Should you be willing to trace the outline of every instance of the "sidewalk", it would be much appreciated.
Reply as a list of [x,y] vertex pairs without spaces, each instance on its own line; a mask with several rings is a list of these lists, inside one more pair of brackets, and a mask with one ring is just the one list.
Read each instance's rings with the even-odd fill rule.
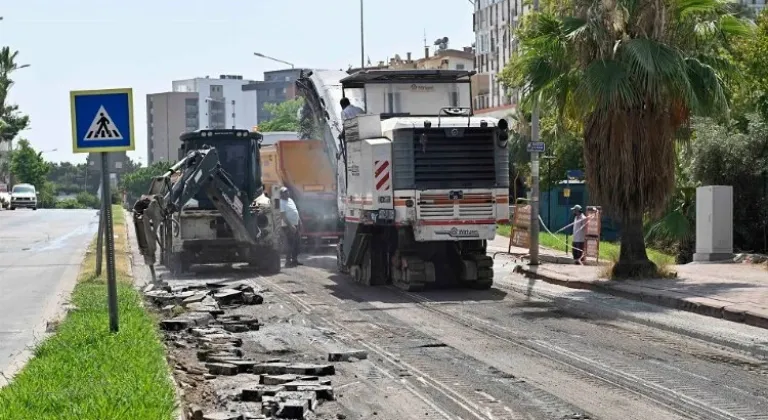
[[[544,263],[535,268],[518,261],[515,271],[529,277],[571,288],[585,289],[714,317],[747,324],[768,329],[768,271],[759,266],[748,264],[690,264],[675,266],[679,278],[670,279],[613,281],[598,279],[600,266],[581,266],[570,264],[556,264],[546,261],[558,257],[563,260],[568,260],[563,252],[546,249],[541,249],[540,254]],[[508,238],[498,237],[489,244],[489,254],[501,251],[506,252]],[[511,254],[521,256],[527,254],[527,250],[513,247]]]

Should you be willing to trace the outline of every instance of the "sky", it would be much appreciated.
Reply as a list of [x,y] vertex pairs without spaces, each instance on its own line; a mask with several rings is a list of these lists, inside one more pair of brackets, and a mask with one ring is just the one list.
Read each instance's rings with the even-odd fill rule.
[[[31,127],[20,134],[50,161],[85,162],[85,154],[72,154],[69,90],[133,87],[136,150],[128,154],[133,159],[146,163],[146,94],[171,90],[171,80],[236,73],[247,79],[262,80],[264,71],[281,69],[286,66],[253,56],[255,51],[307,68],[346,69],[360,64],[360,0],[219,0],[215,2],[198,0],[142,0],[120,1],[88,0],[5,0],[0,8],[0,43],[19,51],[18,63],[31,65],[14,73],[10,101],[31,117]],[[430,46],[437,38],[448,36],[450,49],[468,46],[474,42],[472,27],[473,4],[468,0],[364,0],[365,52],[373,63],[410,52],[417,58],[423,57],[424,33]]]

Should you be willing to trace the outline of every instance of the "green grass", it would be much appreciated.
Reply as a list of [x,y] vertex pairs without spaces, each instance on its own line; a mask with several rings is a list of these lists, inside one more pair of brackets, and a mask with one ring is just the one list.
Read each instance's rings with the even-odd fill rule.
[[0,419],[29,420],[144,419],[161,420],[173,418],[175,407],[175,394],[156,321],[143,307],[140,293],[134,289],[127,271],[129,263],[123,212],[118,206],[113,206],[116,241],[116,269],[118,276],[118,294],[120,331],[116,335],[109,332],[105,276],[106,266],[101,277],[95,277],[95,245],[92,245],[83,264],[79,280],[71,299],[75,307],[59,325],[56,333],[35,349],[34,357],[9,385],[0,390]]
[[[566,244],[565,246],[566,238],[564,234],[559,234],[553,235],[547,232],[541,232],[539,236],[540,246],[560,251],[565,252]],[[607,261],[616,261],[619,257],[620,245],[616,243],[601,241],[599,250],[600,260]],[[648,248],[647,251],[649,259],[659,266],[666,266],[675,264],[675,257],[653,249]],[[511,230],[509,225],[497,225],[497,234],[509,237]],[[569,251],[572,243],[572,238],[570,235],[568,238]]]

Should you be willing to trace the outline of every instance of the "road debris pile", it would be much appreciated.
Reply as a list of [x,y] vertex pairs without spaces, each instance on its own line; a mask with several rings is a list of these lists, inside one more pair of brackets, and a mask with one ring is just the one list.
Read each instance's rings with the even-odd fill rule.
[[[162,282],[148,286],[144,291],[145,297],[170,317],[159,321],[170,351],[169,360],[174,369],[174,375],[183,395],[188,391],[196,393],[198,398],[183,399],[212,402],[210,411],[191,403],[187,408],[187,418],[196,420],[241,419],[320,419],[315,411],[322,402],[335,400],[334,391],[329,377],[336,374],[335,365],[326,363],[309,363],[277,359],[267,354],[262,361],[247,347],[248,335],[259,331],[262,325],[254,316],[234,312],[250,305],[261,305],[265,299],[246,281],[229,281],[172,288]],[[328,361],[353,361],[367,358],[365,352],[328,353]]]

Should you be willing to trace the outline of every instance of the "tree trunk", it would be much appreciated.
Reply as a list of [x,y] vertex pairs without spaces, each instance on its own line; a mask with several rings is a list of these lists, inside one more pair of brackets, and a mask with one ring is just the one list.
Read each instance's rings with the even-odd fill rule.
[[643,222],[642,217],[632,216],[623,218],[621,230],[621,243],[619,260],[614,266],[612,273],[614,278],[654,278],[657,272],[657,268],[654,263],[649,260],[646,251],[643,230]]

